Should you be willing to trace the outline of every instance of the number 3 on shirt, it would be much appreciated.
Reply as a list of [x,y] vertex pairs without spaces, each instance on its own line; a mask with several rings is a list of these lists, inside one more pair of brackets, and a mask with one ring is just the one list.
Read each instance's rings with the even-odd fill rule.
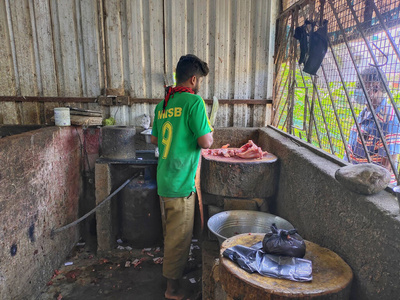
[[167,121],[167,122],[164,123],[162,127],[162,144],[165,146],[164,149],[163,153],[162,158],[165,159],[167,158],[170,148],[172,140],[172,138],[173,128],[171,123]]

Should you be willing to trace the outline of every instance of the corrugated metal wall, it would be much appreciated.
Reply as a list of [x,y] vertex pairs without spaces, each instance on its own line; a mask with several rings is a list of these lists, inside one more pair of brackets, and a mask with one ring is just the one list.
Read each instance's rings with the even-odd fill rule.
[[[258,0],[84,0],[0,0],[0,96],[75,97],[95,97],[106,94],[128,95],[133,98],[160,99],[164,97],[164,73],[168,83],[172,85],[172,73],[180,56],[192,52],[209,63],[210,73],[200,92],[204,99],[211,99],[214,95],[221,99],[272,99],[272,87],[275,21],[278,1]],[[48,102],[17,102],[0,100],[0,123],[17,124],[47,123],[53,108],[66,103]],[[236,104],[232,103],[221,105],[216,126],[263,126],[269,119],[269,111],[266,105],[249,104]],[[144,113],[152,115],[155,105],[146,100],[130,106],[102,108],[105,115],[111,114],[116,117],[119,124],[137,124],[137,119]],[[75,104],[76,106],[100,109],[98,104]]]

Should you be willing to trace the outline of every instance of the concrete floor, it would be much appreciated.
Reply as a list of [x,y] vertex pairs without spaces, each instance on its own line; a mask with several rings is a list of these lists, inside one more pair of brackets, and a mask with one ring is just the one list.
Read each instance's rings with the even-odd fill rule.
[[[47,286],[42,292],[38,299],[43,300],[57,299],[70,300],[126,299],[144,300],[163,299],[167,281],[162,277],[162,265],[154,262],[155,257],[163,257],[162,249],[152,248],[148,252],[141,249],[115,249],[100,256],[95,253],[95,246],[85,245],[76,245],[70,254],[65,263],[71,262],[74,264],[65,266],[64,262],[61,267],[55,271],[53,277],[49,278]],[[189,296],[187,299],[194,300],[202,299],[202,258],[200,244],[197,240],[193,240],[191,255],[181,284]],[[131,264],[140,259],[140,263],[136,267]],[[130,245],[121,243],[119,247],[125,247]]]

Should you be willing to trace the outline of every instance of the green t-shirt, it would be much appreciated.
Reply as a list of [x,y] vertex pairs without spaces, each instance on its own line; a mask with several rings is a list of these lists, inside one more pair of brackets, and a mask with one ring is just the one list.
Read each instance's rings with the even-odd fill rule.
[[197,139],[213,130],[207,117],[205,104],[202,98],[198,95],[183,92],[181,93],[176,93],[169,99],[168,104],[163,115],[163,100],[155,107],[155,115],[153,124],[152,135],[158,138],[159,157],[157,171],[157,187],[159,195],[165,197],[185,197],[195,190],[195,175],[198,164],[201,149],[197,142]]

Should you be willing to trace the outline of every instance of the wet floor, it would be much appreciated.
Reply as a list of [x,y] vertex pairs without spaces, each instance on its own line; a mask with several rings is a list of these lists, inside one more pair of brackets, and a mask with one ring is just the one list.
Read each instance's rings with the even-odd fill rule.
[[[116,299],[120,300],[129,299],[142,300],[163,299],[167,281],[162,277],[162,267],[163,249],[158,247],[139,249],[131,249],[129,244],[119,243],[118,248],[101,255],[95,255],[94,247],[82,242],[76,245],[60,268],[54,271],[53,277],[49,278],[46,288],[42,292],[38,299],[43,300],[55,299],[72,300]],[[191,254],[181,283],[190,300],[197,300],[202,298],[201,287],[202,287],[201,252],[199,240],[193,239],[191,249]]]

